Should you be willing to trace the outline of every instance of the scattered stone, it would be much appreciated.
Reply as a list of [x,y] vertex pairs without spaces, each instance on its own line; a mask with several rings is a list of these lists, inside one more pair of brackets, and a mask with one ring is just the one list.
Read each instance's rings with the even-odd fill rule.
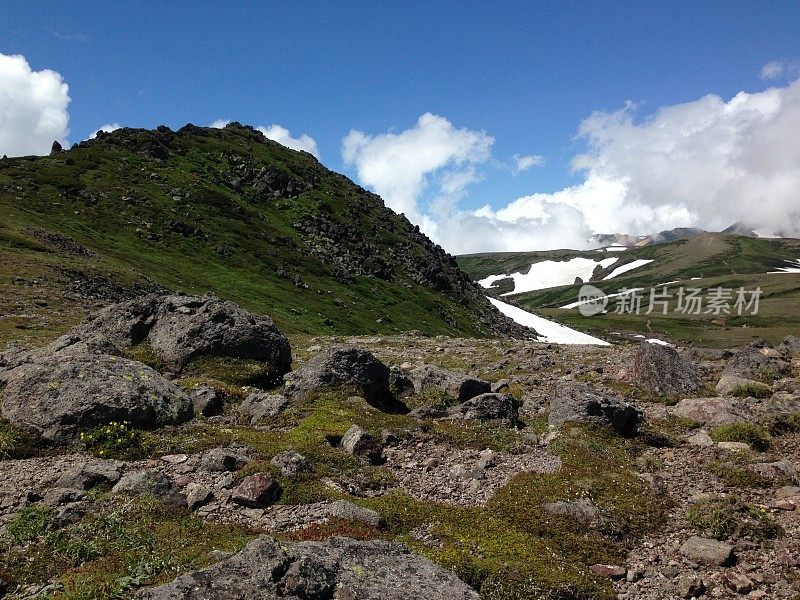
[[189,510],[195,510],[209,502],[213,496],[212,490],[203,484],[193,482],[186,485],[186,500]]
[[545,510],[551,514],[565,516],[569,517],[585,527],[594,526],[600,522],[600,511],[590,499],[586,498],[581,498],[574,501],[557,501],[544,504]]
[[692,446],[703,447],[709,447],[714,446],[715,443],[710,436],[707,431],[701,430],[691,435],[687,438],[687,442]]
[[642,343],[636,351],[633,368],[631,374],[633,383],[650,394],[657,397],[694,395],[700,388],[701,384],[698,366],[692,362],[682,358],[674,347],[661,344]]
[[715,388],[717,392],[720,396],[741,396],[744,390],[749,390],[748,395],[757,395],[757,397],[763,397],[771,395],[772,392],[771,387],[760,382],[729,374],[724,374],[720,379]]
[[599,394],[587,385],[582,383],[564,382],[558,385],[550,402],[549,425],[559,427],[568,422],[588,423],[608,427],[620,434],[628,436],[636,434],[638,424],[642,418],[642,413],[633,406],[616,399],[608,398]]
[[752,380],[760,380],[777,379],[785,368],[779,360],[765,356],[759,349],[753,346],[747,346],[737,350],[734,354],[728,361],[723,372],[726,375],[731,375]]
[[115,494],[124,494],[135,497],[146,495],[150,495],[167,504],[182,506],[186,506],[186,498],[168,475],[157,470],[145,470],[131,473],[121,478],[111,491]]
[[742,442],[721,441],[717,443],[717,447],[723,450],[734,452],[739,452],[748,451],[751,449],[749,444]]
[[748,594],[753,588],[753,582],[745,574],[734,571],[730,571],[723,574],[722,578],[726,586],[739,594]]
[[413,554],[404,546],[384,541],[360,541],[337,537],[321,542],[286,543],[264,536],[252,541],[240,552],[205,569],[188,573],[165,585],[138,591],[136,597],[141,599],[162,600],[213,598],[217,600],[249,600],[284,597],[310,600],[328,598],[371,600],[405,600],[412,598],[431,600],[479,600],[479,594],[447,571],[424,558]]
[[443,369],[434,365],[426,364],[411,371],[410,376],[415,388],[415,393],[421,393],[427,390],[436,390],[442,392],[462,404],[478,395],[491,392],[491,384],[485,381]]
[[735,559],[732,546],[723,542],[717,540],[692,536],[680,546],[680,552],[695,563],[711,566],[729,566],[733,563]]
[[113,421],[127,421],[135,428],[150,429],[165,425],[179,424],[192,419],[194,411],[191,401],[183,391],[154,370],[139,362],[107,355],[96,355],[74,352],[61,352],[16,367],[5,375],[6,385],[2,399],[2,414],[14,425],[33,432],[47,441],[62,443],[74,442],[80,432],[85,432]]
[[749,421],[752,417],[751,411],[740,401],[728,398],[693,398],[682,400],[668,411],[677,416],[685,418],[707,426],[714,426]]
[[293,477],[302,472],[307,472],[311,470],[311,465],[305,456],[293,450],[288,450],[274,456],[271,460],[270,464],[280,469],[282,476],[287,477]]
[[112,462],[99,461],[91,461],[73,467],[62,474],[57,480],[55,485],[58,487],[82,490],[88,490],[100,485],[105,485],[112,486],[118,482],[120,478],[120,472],[118,467]]
[[779,498],[787,498],[800,497],[800,486],[788,485],[786,486],[782,486],[776,490],[775,495]]
[[238,470],[250,462],[250,457],[238,450],[229,448],[214,448],[203,453],[198,470],[205,472],[230,472]]
[[285,378],[286,385],[285,390],[287,396],[293,400],[307,398],[313,391],[332,386],[353,386],[360,392],[369,404],[385,412],[405,412],[404,406],[393,397],[389,388],[390,376],[389,368],[369,352],[352,346],[343,345],[329,348],[315,355],[298,370],[289,374]]
[[343,436],[341,442],[341,447],[347,452],[364,460],[373,465],[383,463],[383,448],[374,437],[356,425],[353,425]]
[[271,418],[278,415],[290,405],[289,399],[282,395],[266,393],[264,392],[256,391],[249,394],[237,409],[238,414],[250,425],[254,425],[267,418]]
[[448,419],[475,420],[497,424],[509,427],[519,427],[518,412],[513,397],[507,394],[487,393],[476,396],[465,402],[447,410]]
[[692,574],[687,574],[678,578],[676,589],[678,596],[685,599],[698,598],[702,596],[706,590],[705,582],[700,578]]
[[381,528],[385,523],[383,518],[377,511],[359,506],[350,502],[342,500],[338,500],[330,503],[327,508],[330,518],[336,518],[365,524],[374,528]]
[[278,485],[269,473],[258,473],[247,477],[233,490],[231,498],[233,502],[249,508],[262,508],[271,504],[277,499],[280,489]]
[[620,580],[625,578],[627,573],[626,568],[616,565],[596,564],[590,566],[589,569],[594,574],[614,580]]
[[210,417],[222,414],[224,405],[223,397],[213,388],[206,384],[197,384],[190,392],[190,399],[191,397],[197,415],[201,415],[205,417]]

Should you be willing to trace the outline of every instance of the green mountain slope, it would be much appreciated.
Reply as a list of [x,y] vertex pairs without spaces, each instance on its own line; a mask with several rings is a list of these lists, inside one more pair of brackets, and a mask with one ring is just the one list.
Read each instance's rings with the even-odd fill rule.
[[[713,314],[687,315],[675,312],[677,298],[670,302],[667,314],[617,314],[612,301],[607,313],[586,317],[577,310],[560,308],[577,300],[580,285],[570,285],[509,295],[503,298],[572,327],[613,340],[617,334],[658,335],[679,341],[714,346],[732,346],[763,337],[775,343],[788,334],[797,334],[800,329],[800,273],[770,274],[800,257],[800,239],[765,239],[714,233],[704,233],[691,238],[651,245],[611,254],[564,250],[544,252],[479,254],[457,257],[458,264],[476,280],[492,275],[527,271],[532,263],[544,260],[566,260],[578,256],[596,259],[615,256],[620,260],[610,266],[596,271],[589,281],[610,295],[623,289],[644,288],[645,308],[652,287],[668,283],[673,295],[682,286],[706,290],[717,287],[752,290],[760,287],[763,292],[757,315]],[[644,258],[652,262],[606,281],[602,279],[623,264]],[[512,291],[512,283],[505,282],[492,292],[499,294]]]
[[278,145],[251,128],[232,124],[221,130],[188,125],[175,133],[164,126],[155,131],[122,129],[49,157],[2,158],[0,168],[0,344],[13,338],[34,339],[68,327],[95,305],[157,288],[216,294],[273,317],[286,331],[314,333],[389,333],[418,328],[429,333],[474,336],[521,331],[494,310],[454,260],[405,219],[385,207],[381,199],[322,166],[313,156]]

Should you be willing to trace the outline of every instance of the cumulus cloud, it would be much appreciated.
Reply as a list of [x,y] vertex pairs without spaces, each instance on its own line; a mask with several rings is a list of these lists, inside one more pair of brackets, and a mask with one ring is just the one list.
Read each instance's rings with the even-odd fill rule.
[[446,118],[425,112],[414,126],[399,133],[392,132],[378,135],[369,135],[355,129],[348,133],[342,143],[342,156],[346,164],[356,166],[359,181],[375,190],[394,211],[405,213],[408,218],[430,232],[432,223],[419,206],[419,200],[434,178],[438,186],[433,206],[439,216],[460,199],[468,185],[478,179],[476,166],[490,159],[494,138],[484,132],[464,128],[458,129]]
[[[254,127],[264,135],[264,136],[289,148],[308,152],[318,159],[321,159],[316,141],[309,135],[303,134],[298,137],[293,137],[288,129],[278,124],[273,124],[267,127],[263,126]],[[215,128],[223,128],[232,121],[223,119],[218,119],[211,123],[210,127]]]
[[[412,130],[375,136],[351,131],[343,145],[345,161],[356,166],[359,180],[384,196],[390,206],[405,213],[451,253],[588,247],[588,237],[597,233],[651,234],[684,225],[719,231],[739,220],[756,229],[800,237],[800,97],[800,80],[783,87],[775,87],[756,93],[741,92],[727,101],[713,94],[691,102],[661,108],[651,115],[640,117],[638,106],[631,102],[614,112],[594,112],[580,124],[578,136],[586,142],[587,150],[573,159],[572,170],[583,175],[583,183],[550,194],[533,193],[498,208],[487,205],[474,211],[461,210],[457,201],[437,204],[431,211],[419,211],[418,202],[429,175],[461,155],[443,150],[438,136],[423,136],[423,119],[440,120],[437,127],[444,132],[456,132],[445,118],[426,115]],[[483,143],[476,159],[459,159],[467,166],[483,161],[490,152],[491,143]],[[471,180],[465,173],[453,196],[458,200]],[[459,130],[467,137],[476,133]]]
[[68,87],[59,73],[49,70],[33,71],[24,56],[0,54],[0,155],[5,154],[15,156],[49,153],[53,141],[57,140],[63,145],[67,145],[68,127],[69,118],[67,108],[70,100]]
[[512,157],[514,161],[514,172],[517,173],[523,172],[535,167],[544,165],[544,157],[540,155],[520,155],[516,154]]
[[94,139],[100,131],[107,133],[123,128],[121,124],[114,122],[116,123],[106,124],[101,126],[90,134],[89,139]]

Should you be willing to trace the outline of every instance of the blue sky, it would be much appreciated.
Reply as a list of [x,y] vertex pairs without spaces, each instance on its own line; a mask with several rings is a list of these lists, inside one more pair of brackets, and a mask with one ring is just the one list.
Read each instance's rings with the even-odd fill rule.
[[[739,92],[760,93],[771,87],[790,89],[800,58],[800,5],[796,2],[356,2],[193,3],[0,2],[0,54],[24,56],[33,71],[55,70],[69,86],[69,142],[79,141],[105,122],[149,128],[163,123],[176,128],[188,122],[205,125],[217,119],[232,119],[255,125],[281,124],[295,136],[306,134],[315,139],[323,164],[363,182],[362,163],[342,159],[342,140],[352,129],[373,136],[412,129],[425,112],[444,118],[456,130],[483,132],[492,138],[490,155],[451,157],[444,165],[423,172],[423,189],[417,196],[420,220],[429,217],[428,229],[435,238],[448,223],[428,202],[441,197],[441,176],[471,168],[471,179],[452,197],[449,210],[472,211],[486,204],[498,211],[518,198],[584,184],[587,174],[569,169],[576,156],[587,151],[587,141],[603,144],[602,135],[576,137],[582,124],[595,110],[610,116],[633,100],[639,108],[630,116],[636,125],[661,108],[695,102],[712,93],[727,102]],[[541,155],[544,164],[514,174],[514,155]],[[767,81],[760,75],[764,66],[775,60],[781,72]]]

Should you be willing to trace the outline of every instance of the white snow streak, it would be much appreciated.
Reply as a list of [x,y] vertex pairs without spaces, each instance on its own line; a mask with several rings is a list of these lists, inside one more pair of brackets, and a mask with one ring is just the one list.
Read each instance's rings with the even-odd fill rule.
[[608,280],[613,278],[619,275],[654,261],[651,259],[638,259],[628,263],[620,266],[614,269],[610,274],[603,278],[603,280]]
[[527,273],[516,272],[511,274],[492,275],[477,282],[484,288],[490,288],[496,281],[511,277],[514,281],[514,290],[502,295],[506,296],[535,290],[574,284],[577,277],[584,281],[588,281],[591,277],[594,270],[598,265],[605,269],[619,260],[617,257],[607,258],[597,261],[588,258],[576,257],[566,261],[554,261],[546,260],[532,264]]
[[609,346],[608,342],[572,329],[519,308],[489,297],[486,298],[502,313],[519,324],[535,329],[540,336],[540,341],[559,344],[580,344]]

